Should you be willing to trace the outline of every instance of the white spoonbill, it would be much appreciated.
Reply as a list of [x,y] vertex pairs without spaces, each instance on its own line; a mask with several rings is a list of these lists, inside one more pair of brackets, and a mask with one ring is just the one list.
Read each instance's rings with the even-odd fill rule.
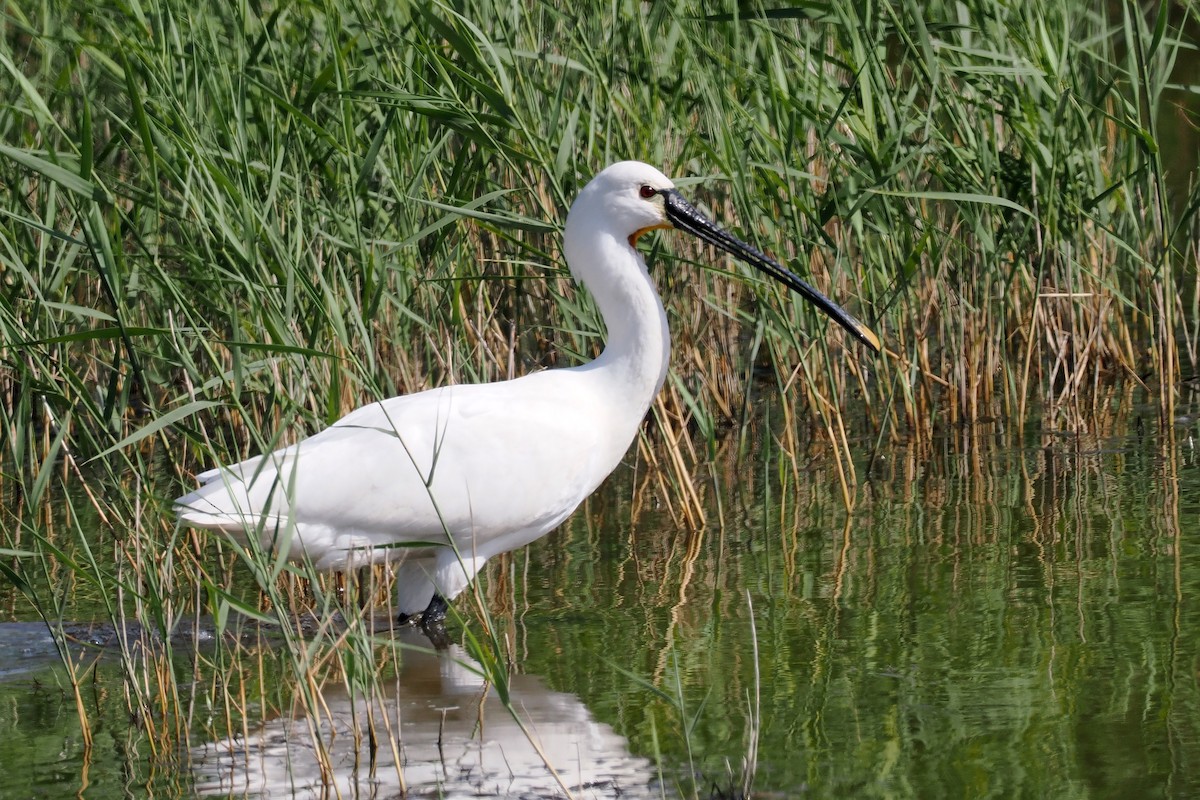
[[262,546],[325,570],[344,570],[387,560],[399,562],[397,608],[405,619],[421,613],[426,632],[439,630],[449,601],[463,591],[490,557],[529,544],[561,524],[622,461],[667,374],[670,344],[666,313],[635,241],[648,230],[673,227],[693,234],[761,270],[803,296],[876,353],[881,345],[872,331],[783,266],[718,227],[682,198],[669,178],[647,164],[625,160],[605,168],[581,192],[568,213],[563,249],[572,275],[592,293],[607,327],[607,344],[598,358],[581,366],[539,372],[503,382],[447,386],[375,402],[356,409],[325,430],[290,447],[198,475],[201,487],[175,501],[183,523],[258,538]]

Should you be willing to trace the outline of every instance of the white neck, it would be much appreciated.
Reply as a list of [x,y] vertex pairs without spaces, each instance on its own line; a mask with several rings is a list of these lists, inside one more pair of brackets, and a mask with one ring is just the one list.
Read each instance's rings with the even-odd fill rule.
[[640,253],[623,237],[582,225],[573,226],[569,217],[565,238],[565,254],[572,273],[593,295],[607,328],[606,346],[597,360],[576,369],[591,373],[599,382],[603,391],[612,393],[611,409],[622,414],[622,421],[635,432],[665,380],[670,359],[670,338],[665,311]]

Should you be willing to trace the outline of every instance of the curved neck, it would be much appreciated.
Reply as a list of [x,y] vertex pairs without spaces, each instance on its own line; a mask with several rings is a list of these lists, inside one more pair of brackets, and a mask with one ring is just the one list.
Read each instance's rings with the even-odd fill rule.
[[623,238],[607,231],[572,225],[569,218],[564,243],[565,254],[572,273],[593,295],[607,328],[605,348],[596,360],[576,369],[592,373],[614,397],[610,408],[636,412],[636,419],[627,420],[637,428],[666,379],[670,355],[670,337],[665,312],[657,291],[649,276],[642,256]]

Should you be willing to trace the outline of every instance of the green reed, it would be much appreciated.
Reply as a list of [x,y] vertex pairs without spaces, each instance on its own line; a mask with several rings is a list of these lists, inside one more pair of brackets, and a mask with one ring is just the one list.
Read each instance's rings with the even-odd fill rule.
[[[1054,429],[1090,431],[1103,386],[1124,380],[1150,383],[1168,419],[1180,380],[1196,369],[1197,145],[1187,132],[1196,122],[1194,4],[1124,5],[903,2],[834,3],[787,7],[624,2],[563,10],[556,4],[300,2],[275,7],[147,2],[108,7],[54,0],[0,9],[0,469],[6,577],[51,624],[87,613],[78,593],[49,590],[61,574],[94,588],[100,612],[120,628],[135,618],[152,667],[131,664],[130,706],[179,703],[170,633],[198,613],[268,619],[281,630],[293,683],[312,714],[322,679],[369,688],[396,653],[367,628],[299,630],[301,611],[357,613],[326,579],[263,554],[231,555],[203,535],[174,530],[170,505],[199,469],[288,444],[372,399],[456,381],[496,380],[595,356],[603,328],[591,301],[569,282],[558,235],[573,194],[607,162],[630,157],[661,165],[718,220],[778,257],[880,330],[889,355],[873,360],[797,301],[754,281],[698,244],[658,237],[645,252],[662,288],[676,343],[672,374],[640,445],[679,521],[703,525],[706,487],[720,476],[694,470],[712,456],[727,424],[744,425],[762,394],[782,394],[779,475],[786,477],[806,447],[834,456],[831,478],[851,505],[860,482],[851,453],[891,438],[927,442],[947,424],[996,418],[1017,431],[1036,412]],[[504,641],[489,622],[471,649],[503,685]],[[68,520],[52,517],[67,496]]]

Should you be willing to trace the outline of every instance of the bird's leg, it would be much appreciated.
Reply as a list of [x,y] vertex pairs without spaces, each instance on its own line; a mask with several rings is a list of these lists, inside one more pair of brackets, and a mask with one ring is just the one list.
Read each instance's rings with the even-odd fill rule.
[[422,614],[420,623],[422,630],[430,640],[436,649],[443,650],[449,647],[452,641],[445,628],[445,621],[448,609],[448,602],[436,591],[428,606]]
[[448,610],[448,601],[436,591],[429,604],[422,614],[422,624],[424,625],[444,623]]
[[402,625],[419,623],[424,624],[426,620],[434,620],[438,622],[444,622],[448,608],[448,602],[439,594],[435,592],[425,610],[419,613],[399,613],[397,617],[397,624]]

